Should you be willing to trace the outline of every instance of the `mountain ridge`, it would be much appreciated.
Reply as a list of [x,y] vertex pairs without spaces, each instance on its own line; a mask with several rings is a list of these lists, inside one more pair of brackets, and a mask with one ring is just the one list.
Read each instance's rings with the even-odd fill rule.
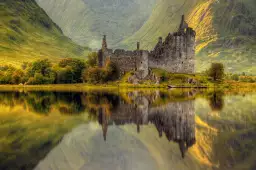
[[126,39],[119,44],[122,48],[133,48],[135,42],[140,41],[142,48],[150,50],[153,48],[157,41],[159,36],[165,37],[169,34],[167,33],[176,31],[182,14],[186,14],[186,19],[190,27],[194,28],[197,33],[196,40],[197,45],[196,50],[196,59],[197,71],[201,72],[207,69],[212,62],[220,62],[224,63],[227,72],[239,73],[244,72],[248,74],[256,74],[256,14],[254,10],[256,7],[256,3],[252,0],[247,0],[243,1],[239,0],[196,0],[190,1],[186,0],[182,1],[172,0],[159,0],[148,21],[136,32],[130,37]]
[[108,35],[109,39],[109,46],[116,44],[123,40],[123,38],[127,37],[131,35],[144,24],[150,14],[152,8],[155,0],[88,0],[36,0],[37,2],[47,13],[63,30],[64,34],[71,38],[75,42],[81,45],[85,44],[92,48],[99,48],[101,44],[101,39],[104,34]]
[[1,64],[11,64],[17,66],[21,65],[24,62],[30,62],[37,59],[48,59],[52,61],[57,61],[63,58],[69,57],[76,58],[84,58],[90,49],[85,47],[79,46],[63,35],[62,31],[48,16],[43,9],[40,8],[34,0],[25,0],[21,1],[17,0],[5,0],[1,2],[1,29],[0,27],[1,42],[0,46],[1,52]]

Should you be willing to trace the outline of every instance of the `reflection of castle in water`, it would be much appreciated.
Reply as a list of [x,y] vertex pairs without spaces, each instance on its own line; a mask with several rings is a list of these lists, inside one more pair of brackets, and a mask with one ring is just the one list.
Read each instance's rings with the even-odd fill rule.
[[134,100],[132,104],[125,103],[123,100],[120,100],[118,105],[109,113],[104,109],[100,108],[98,116],[98,121],[102,126],[104,141],[107,137],[107,130],[109,125],[113,125],[136,124],[138,134],[140,131],[140,126],[143,125],[154,124],[159,134],[159,137],[162,137],[164,133],[169,141],[173,141],[179,144],[179,146],[183,159],[186,151],[196,142],[195,137],[194,107],[194,101],[190,100],[189,101],[175,102],[168,103],[163,106],[152,106],[149,100],[145,97],[139,96]]

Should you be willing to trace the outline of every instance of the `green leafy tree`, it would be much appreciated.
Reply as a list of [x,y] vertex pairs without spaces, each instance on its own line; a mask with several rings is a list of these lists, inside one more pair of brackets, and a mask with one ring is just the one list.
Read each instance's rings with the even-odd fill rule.
[[70,70],[69,72],[70,68],[72,72],[72,76],[68,75],[70,76],[67,78],[71,78],[71,80],[69,79],[70,80],[66,80],[71,83],[81,83],[82,81],[82,75],[83,71],[85,68],[85,63],[82,61],[78,59],[66,58],[68,59],[64,59],[59,62],[59,67],[62,68],[67,68],[66,73],[69,74],[70,74]]
[[56,79],[55,83],[60,84],[68,84],[73,83],[73,72],[71,67],[67,66],[68,67],[62,68],[58,67],[54,68],[54,70],[56,74]]
[[11,80],[12,84],[16,84],[25,83],[25,76],[24,78],[25,75],[23,71],[19,69],[18,69],[14,71],[12,75],[12,79]]
[[106,63],[105,67],[102,68],[98,67],[91,67],[84,71],[83,76],[83,77],[84,82],[95,83],[93,84],[100,83],[104,83],[108,81],[113,81],[118,79],[119,77],[119,71],[118,67],[114,63],[109,60]]
[[87,67],[96,67],[98,64],[98,54],[95,52],[90,53],[88,54],[86,63]]
[[13,84],[12,79],[13,74],[16,70],[17,69],[10,65],[3,65],[5,66],[0,66],[0,84]]
[[107,73],[105,69],[96,67],[91,68],[87,69],[88,70],[84,73],[83,78],[86,82],[97,84],[95,83],[102,83],[106,82]]
[[225,75],[224,72],[224,65],[221,63],[212,63],[212,64],[209,70],[208,71],[208,76],[211,77],[212,80],[215,81],[222,81]]
[[52,66],[49,60],[45,59],[43,60],[38,60],[29,65],[27,72],[28,80],[27,84],[53,84],[55,80],[55,77],[56,75],[52,69]]
[[239,75],[235,74],[234,73],[231,77],[232,80],[239,81]]
[[106,76],[107,81],[113,81],[119,79],[120,73],[119,69],[113,61],[112,63],[109,59],[106,63],[107,78]]

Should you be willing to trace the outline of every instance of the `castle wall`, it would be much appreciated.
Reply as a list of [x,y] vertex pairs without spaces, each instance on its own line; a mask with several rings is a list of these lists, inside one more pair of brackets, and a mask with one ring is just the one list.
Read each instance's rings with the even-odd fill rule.
[[100,50],[98,54],[99,64],[100,67],[103,67],[105,64],[106,59],[109,58],[112,62],[116,64],[116,65],[119,69],[121,75],[131,71],[136,71],[135,75],[139,77],[137,78],[145,78],[148,74],[149,71],[148,66],[148,58],[149,52],[147,51],[138,50],[134,51],[127,51],[118,49],[113,52],[111,49],[107,49],[103,50]]
[[135,71],[135,77],[139,79],[146,78],[149,73],[149,68],[157,68],[165,70],[169,72],[176,73],[184,73],[191,74],[195,72],[195,32],[191,27],[190,29],[185,21],[183,15],[178,32],[168,35],[163,43],[161,36],[158,42],[153,51],[150,52],[146,51],[140,50],[140,45],[138,41],[137,46],[137,50],[133,51],[117,50],[114,52],[110,49],[107,48],[106,36],[104,36],[102,44],[102,49],[98,52],[99,58],[99,66],[103,67],[107,58],[114,62],[120,70],[121,75],[125,74],[126,72]]
[[142,79],[146,77],[149,73],[149,60],[148,62],[149,52],[147,51],[139,51],[140,55],[139,53],[139,56],[137,56],[136,63],[136,76],[140,79]]
[[110,60],[116,64],[120,71],[121,76],[127,72],[131,71],[135,71],[136,69],[136,59],[138,55],[136,52],[130,51],[119,50],[115,50],[115,52],[110,56]]
[[189,28],[183,33],[177,32],[179,33],[170,34],[167,36],[165,42],[163,42],[159,41],[155,48],[151,53],[149,57],[149,67],[152,68],[158,68],[174,73],[194,73],[195,71],[195,60],[195,49],[194,51],[195,45],[195,32],[191,29]]

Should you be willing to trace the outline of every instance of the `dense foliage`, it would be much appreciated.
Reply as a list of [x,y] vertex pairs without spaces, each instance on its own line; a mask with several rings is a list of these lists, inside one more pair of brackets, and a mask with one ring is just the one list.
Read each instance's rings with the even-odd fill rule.
[[83,75],[83,79],[85,82],[94,83],[94,84],[99,83],[106,83],[108,81],[113,81],[118,79],[119,77],[119,71],[117,67],[113,62],[109,61],[107,61],[105,67],[102,68],[98,67],[91,67],[86,70],[85,71]]
[[11,66],[0,66],[0,84],[17,84],[25,82],[24,72],[20,69],[16,69],[15,67]]
[[[97,67],[98,60],[97,53],[93,53],[89,54],[86,61],[71,58],[67,58],[63,59],[57,63],[52,63],[47,59],[38,60],[32,63],[24,62],[21,66],[21,68],[17,68],[9,65],[0,66],[0,84],[25,84],[29,85],[46,84],[63,84],[84,83],[101,84],[120,79],[120,75],[118,67],[114,63],[109,60],[107,60],[104,67]],[[213,63],[211,67],[203,74],[196,74],[192,75],[186,74],[172,74],[167,72],[163,70],[155,69],[151,70],[156,77],[156,81],[160,83],[179,84],[190,84],[197,85],[206,84],[211,81],[218,83],[224,80],[229,81],[236,81],[252,83],[256,82],[256,77],[254,76],[246,75],[245,73],[237,74],[224,74],[224,68],[223,64],[219,63]],[[123,79],[128,79],[124,77]],[[153,79],[150,81],[155,81]]]
[[62,59],[59,63],[53,64],[48,59],[38,60],[34,62],[30,63],[25,62],[21,65],[21,69],[16,68],[10,65],[0,66],[0,84],[26,84],[30,85],[43,84],[69,84],[86,82],[93,83],[105,83],[108,81],[113,81],[119,78],[119,73],[118,69],[115,64],[109,61],[106,62],[106,66],[102,68],[97,67],[97,53],[93,53],[89,54],[88,59],[84,61],[78,59],[68,58]]
[[85,63],[83,61],[76,59],[64,59],[60,61],[57,65],[53,65],[48,59],[44,59],[42,60],[38,60],[32,63],[23,63],[21,69],[18,69],[14,67],[9,65],[0,67],[0,84],[27,84],[31,85],[38,84],[52,84],[56,83],[58,84],[63,83],[61,84],[70,83],[77,83],[82,82],[81,76],[83,71],[85,67]]

